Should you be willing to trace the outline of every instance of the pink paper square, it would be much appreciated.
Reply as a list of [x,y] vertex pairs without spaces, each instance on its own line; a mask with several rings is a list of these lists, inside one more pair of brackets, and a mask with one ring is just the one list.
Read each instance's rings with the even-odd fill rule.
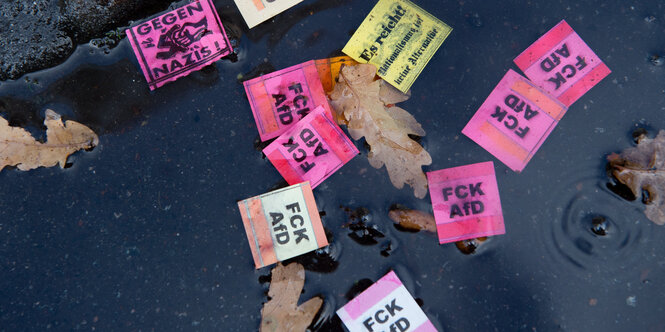
[[359,295],[337,311],[339,317],[350,331],[406,331],[433,332],[437,331],[433,325],[393,271],[391,271]]
[[522,171],[535,153],[566,112],[568,108],[557,100],[514,71],[509,70],[465,127],[462,133],[480,145],[516,172]]
[[328,117],[325,109],[319,106],[304,118],[291,127],[263,150],[264,153],[287,181],[291,185],[305,181],[309,181],[313,189],[359,153],[356,147],[337,125]]
[[505,233],[505,229],[500,199],[493,162],[485,162],[435,171],[427,173],[429,187],[440,244],[475,238],[503,234]]
[[540,87],[560,100],[564,105],[569,106],[578,99],[610,73],[611,71],[568,24],[563,20],[544,35],[517,57],[514,61],[527,77]]
[[315,61],[309,61],[302,64],[297,65],[249,80],[243,83],[258,128],[261,140],[265,141],[280,135],[293,126],[317,106],[322,106],[332,120],[332,113],[316,67]]
[[171,81],[175,80],[218,60],[232,52],[232,48],[211,0],[196,0],[186,5],[126,30],[127,35],[151,90],[155,89]]

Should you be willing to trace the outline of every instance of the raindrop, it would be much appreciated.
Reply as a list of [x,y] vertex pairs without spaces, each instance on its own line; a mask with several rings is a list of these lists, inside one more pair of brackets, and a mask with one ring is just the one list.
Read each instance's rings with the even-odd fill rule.
[[634,295],[632,295],[626,298],[626,303],[628,306],[635,307],[637,306],[637,297]]
[[601,216],[594,216],[592,219],[592,225],[591,230],[595,235],[602,236],[606,236],[608,231],[609,225],[609,223],[605,217]]
[[649,61],[650,61],[652,65],[657,66],[663,66],[661,65],[665,64],[665,59],[662,57],[658,55],[653,55],[649,57]]

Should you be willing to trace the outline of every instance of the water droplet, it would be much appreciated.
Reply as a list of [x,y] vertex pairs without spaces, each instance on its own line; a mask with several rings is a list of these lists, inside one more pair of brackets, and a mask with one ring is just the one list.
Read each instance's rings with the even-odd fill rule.
[[626,303],[628,306],[635,307],[637,306],[637,297],[634,295],[632,295],[626,298]]
[[606,218],[602,216],[594,216],[592,219],[592,225],[591,230],[595,235],[602,236],[606,236],[608,233],[609,224]]
[[665,65],[665,59],[662,57],[657,55],[653,55],[649,57],[649,61],[655,66],[662,66],[664,63]]

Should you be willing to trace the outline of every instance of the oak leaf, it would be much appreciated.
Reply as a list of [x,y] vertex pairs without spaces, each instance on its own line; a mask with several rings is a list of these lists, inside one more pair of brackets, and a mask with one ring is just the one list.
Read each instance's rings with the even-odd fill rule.
[[359,64],[354,66],[345,66],[341,69],[338,81],[330,97],[339,124],[346,125],[351,136],[357,140],[363,137],[370,146],[368,160],[373,167],[380,168],[385,165],[392,183],[396,188],[401,189],[405,183],[413,187],[415,196],[422,199],[427,193],[427,180],[421,166],[431,164],[432,160],[428,152],[408,135],[424,136],[425,132],[419,123],[409,112],[393,104],[409,99],[409,95],[404,94],[381,79],[376,79],[376,66],[369,64]]
[[319,297],[313,298],[298,306],[297,303],[304,285],[305,273],[303,266],[297,263],[292,263],[286,266],[279,263],[272,271],[272,276],[268,295],[270,300],[264,304],[261,314],[262,318],[260,332],[305,331],[321,307],[323,300]]
[[34,139],[30,133],[19,127],[11,127],[6,119],[0,117],[0,170],[7,166],[15,166],[19,169],[24,171],[40,167],[50,167],[58,164],[64,168],[68,156],[79,150],[95,147],[98,143],[98,136],[89,128],[79,123],[72,121],[67,121],[63,124],[60,115],[49,109],[46,111],[44,124],[47,128],[47,142],[41,143]]
[[629,187],[636,198],[641,198],[646,205],[645,216],[658,225],[665,225],[665,130],[661,130],[657,136],[653,139],[647,137],[643,133],[637,140],[638,142],[637,146],[626,149],[620,154],[612,154],[608,157],[609,165],[612,175],[619,181]]
[[389,210],[389,218],[395,223],[407,229],[418,231],[422,230],[435,233],[437,232],[435,217],[432,214],[416,210],[398,208]]

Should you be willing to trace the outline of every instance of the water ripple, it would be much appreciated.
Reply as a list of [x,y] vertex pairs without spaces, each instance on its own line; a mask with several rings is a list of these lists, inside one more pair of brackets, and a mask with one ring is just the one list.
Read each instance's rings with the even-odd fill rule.
[[553,259],[564,262],[558,266],[569,271],[570,267],[591,273],[602,272],[622,273],[622,271],[629,272],[633,270],[639,259],[644,243],[650,235],[646,228],[647,224],[635,207],[607,189],[606,179],[593,175],[577,173],[567,181],[562,182],[563,188],[553,188],[558,194],[556,199],[548,204],[554,217],[548,227],[543,227],[543,239],[547,245],[547,249]]

